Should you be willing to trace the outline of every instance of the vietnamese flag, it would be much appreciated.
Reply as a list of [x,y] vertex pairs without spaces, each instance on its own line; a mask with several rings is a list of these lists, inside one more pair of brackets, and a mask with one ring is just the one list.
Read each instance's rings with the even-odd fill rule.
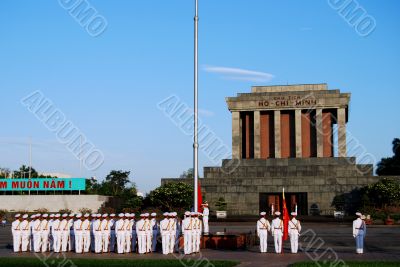
[[287,240],[288,238],[288,226],[290,218],[288,212],[286,204],[284,189],[283,187],[283,208],[282,212],[283,218],[283,223],[284,229],[283,236],[283,240]]
[[198,179],[198,186],[197,190],[198,194],[198,198],[197,201],[198,199],[197,205],[198,203],[198,212],[202,212],[202,204],[203,204],[201,188],[200,182]]

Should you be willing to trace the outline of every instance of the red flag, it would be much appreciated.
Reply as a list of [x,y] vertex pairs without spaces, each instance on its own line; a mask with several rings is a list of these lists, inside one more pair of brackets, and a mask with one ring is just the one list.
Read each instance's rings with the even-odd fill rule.
[[198,179],[198,200],[197,198],[198,202],[198,212],[202,212],[202,204],[203,204],[201,188],[200,182]]
[[283,208],[282,212],[283,216],[283,221],[284,229],[283,236],[283,240],[287,240],[288,238],[288,226],[290,218],[288,212],[286,204],[285,196],[284,191],[284,187],[283,190]]

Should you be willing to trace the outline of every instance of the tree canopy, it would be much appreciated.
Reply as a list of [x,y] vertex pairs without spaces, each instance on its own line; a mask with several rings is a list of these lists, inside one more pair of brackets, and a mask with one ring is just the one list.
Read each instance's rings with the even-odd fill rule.
[[176,183],[168,183],[161,186],[150,192],[147,197],[152,205],[161,209],[162,210],[168,210],[170,211],[175,210],[190,209],[193,203],[193,195],[194,191],[193,186],[180,182]]
[[399,138],[395,138],[392,143],[392,150],[394,155],[392,157],[382,158],[380,162],[377,164],[377,168],[376,173],[381,176],[384,175],[400,175],[400,140]]

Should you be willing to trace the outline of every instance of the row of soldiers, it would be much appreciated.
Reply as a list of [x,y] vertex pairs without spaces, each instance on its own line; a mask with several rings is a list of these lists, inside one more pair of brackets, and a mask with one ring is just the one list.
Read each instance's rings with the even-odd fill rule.
[[[281,213],[278,211],[274,213],[275,217],[270,224],[266,217],[266,212],[261,212],[260,215],[261,218],[257,221],[257,234],[260,240],[260,253],[267,253],[267,245],[268,233],[270,232],[274,239],[275,253],[282,253],[282,241],[284,230],[284,225],[283,221],[280,217]],[[292,217],[288,224],[288,233],[290,238],[291,248],[291,253],[298,253],[298,240],[300,233],[301,229],[301,225],[300,221],[296,218],[298,213],[292,211],[291,215]]]
[[191,212],[186,212],[182,222],[175,212],[163,214],[163,220],[157,222],[156,213],[150,214],[146,213],[140,214],[140,219],[136,221],[133,213],[106,214],[35,214],[30,216],[17,214],[12,225],[14,252],[44,252],[48,251],[61,252],[74,251],[78,253],[86,253],[91,252],[100,253],[115,252],[120,254],[134,252],[141,254],[156,252],[157,240],[161,236],[162,250],[163,254],[179,252],[179,239],[181,232],[184,237],[184,254],[191,254],[200,252],[200,241],[203,229],[203,224],[199,217],[201,213]]

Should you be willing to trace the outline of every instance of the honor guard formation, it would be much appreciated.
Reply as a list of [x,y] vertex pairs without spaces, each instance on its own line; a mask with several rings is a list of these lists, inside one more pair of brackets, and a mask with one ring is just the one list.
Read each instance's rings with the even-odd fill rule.
[[[167,254],[179,252],[179,239],[182,233],[184,240],[184,254],[191,254],[200,252],[200,242],[203,231],[203,224],[208,228],[208,207],[203,219],[207,218],[204,223],[200,220],[201,213],[191,212],[186,212],[183,221],[179,219],[176,212],[164,213],[162,221],[158,222],[156,213],[146,213],[140,214],[140,219],[136,221],[133,213],[106,214],[36,214],[29,216],[25,214],[15,214],[15,220],[12,224],[13,246],[14,252],[64,252],[73,251],[77,253],[103,253],[114,252],[119,254],[128,253],[134,253],[145,254],[155,252],[159,236],[161,237],[162,253]],[[202,204],[207,208],[207,204]]]
[[[15,215],[15,220],[12,224],[13,246],[14,252],[64,252],[73,251],[77,253],[105,253],[112,252],[120,254],[129,253],[135,253],[144,254],[156,252],[157,242],[161,242],[163,254],[180,253],[180,237],[183,236],[183,253],[187,255],[200,252],[201,236],[209,231],[208,221],[209,213],[208,204],[205,202],[203,213],[185,211],[182,222],[176,212],[164,213],[162,221],[158,222],[156,213],[144,213],[139,215],[140,219],[135,221],[135,213],[108,214],[36,214],[29,216],[19,214]],[[267,212],[261,212],[256,225],[260,251],[262,253],[267,253],[267,243],[269,232],[273,236],[275,253],[282,253],[282,241],[285,229],[284,222],[280,217],[282,213],[278,211],[274,213],[275,217],[270,223],[266,218]],[[356,253],[362,254],[366,232],[365,216],[358,212],[356,212],[357,219],[353,221],[353,236],[356,242]],[[286,226],[290,240],[291,253],[297,253],[300,233],[302,228],[296,212],[291,212],[292,217]]]

